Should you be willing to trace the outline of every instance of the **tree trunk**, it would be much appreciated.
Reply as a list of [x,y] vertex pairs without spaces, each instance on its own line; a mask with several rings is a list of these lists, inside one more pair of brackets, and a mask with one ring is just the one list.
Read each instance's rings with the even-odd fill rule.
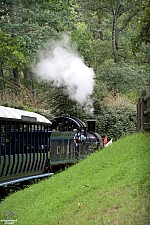
[[114,15],[113,23],[112,34],[112,44],[114,59],[114,63],[118,64],[118,39],[119,29],[117,27],[117,17],[118,16]]
[[31,74],[29,73],[29,69],[28,68],[24,68],[23,70],[24,78],[26,87],[30,92],[31,90],[33,94],[34,93],[33,89],[34,89],[32,85]]
[[[112,34],[112,45],[114,58],[114,62],[116,65],[117,66],[119,61],[118,58],[118,42],[119,30],[117,26],[117,16],[115,12],[114,15],[113,23]],[[114,98],[117,99],[118,97],[118,87],[117,83],[114,83]]]
[[17,82],[17,85],[20,81],[20,76],[19,72],[17,68],[13,68],[13,73],[15,81],[15,85]]
[[25,68],[23,69],[24,79],[28,79],[29,77],[28,68]]
[[1,66],[0,71],[0,85],[1,83],[0,88],[0,92],[1,100],[3,101],[5,98],[5,85],[3,80],[4,76],[3,70]]
[[104,40],[103,37],[103,31],[101,30],[102,24],[102,23],[103,22],[99,21],[100,28],[99,32],[99,36],[100,40]]
[[0,77],[4,78],[4,75],[2,67],[0,69]]

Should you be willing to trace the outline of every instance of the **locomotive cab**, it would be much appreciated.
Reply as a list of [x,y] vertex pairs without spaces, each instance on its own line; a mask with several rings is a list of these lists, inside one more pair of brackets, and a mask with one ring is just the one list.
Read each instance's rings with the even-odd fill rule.
[[[86,126],[81,120],[74,118],[67,117],[61,116],[62,117],[58,117],[51,121],[52,122],[51,131],[52,129],[51,140],[51,158],[50,163],[51,167],[55,165],[66,164],[74,163],[76,159],[75,160],[76,153],[74,143],[74,135],[73,130],[76,129],[79,131],[79,130],[83,129],[86,134]],[[83,155],[84,157],[86,153],[85,148],[81,143],[79,146],[79,158],[83,158]]]

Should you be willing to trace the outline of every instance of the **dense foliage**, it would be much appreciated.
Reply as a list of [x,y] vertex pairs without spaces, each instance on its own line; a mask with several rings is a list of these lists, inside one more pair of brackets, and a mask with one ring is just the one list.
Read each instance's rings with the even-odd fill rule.
[[[132,0],[119,0],[89,1],[81,0],[75,1],[71,0],[51,1],[53,0],[35,1],[5,0],[0,3],[0,104],[39,112],[50,117],[61,115],[67,115],[77,117],[85,121],[90,117],[85,109],[87,107],[85,103],[81,105],[78,101],[81,97],[86,86],[89,90],[88,77],[82,69],[81,75],[77,76],[76,72],[78,65],[73,69],[69,66],[74,63],[67,64],[65,57],[58,56],[60,65],[57,65],[58,60],[54,61],[48,70],[53,72],[54,66],[56,70],[54,74],[57,76],[57,70],[60,77],[57,81],[50,79],[46,79],[44,71],[40,80],[37,75],[37,71],[33,71],[33,65],[42,59],[56,59],[55,52],[55,48],[59,41],[59,47],[71,54],[70,59],[74,57],[78,62],[80,56],[80,61],[86,65],[83,69],[92,68],[95,74],[94,79],[94,88],[91,96],[92,106],[90,102],[89,106],[94,108],[92,117],[98,118],[99,124],[97,128],[100,133],[106,133],[117,138],[123,135],[127,132],[134,132],[136,125],[136,121],[135,104],[142,90],[148,91],[150,83],[150,63],[149,38],[150,4],[149,0],[140,1]],[[122,96],[125,96],[126,102],[114,107],[120,107],[120,112],[113,108],[111,104],[106,107],[105,100],[109,95],[113,102],[122,101]],[[81,93],[77,99],[70,98],[70,92],[77,89],[79,84]],[[69,93],[66,92],[68,84],[68,80],[72,81],[73,77],[80,80],[70,87]],[[70,70],[72,75],[68,78],[66,85],[61,76],[65,67],[65,76]],[[134,119],[125,123],[125,119],[121,118],[121,113],[125,112],[128,107],[128,115],[124,116],[130,119],[134,114]],[[58,86],[59,80],[63,83]],[[108,119],[108,115],[114,115]],[[117,130],[115,135],[113,129]],[[68,38],[63,38],[64,34]],[[89,98],[85,100],[89,102]],[[80,79],[82,76],[84,80]]]
[[122,99],[122,101],[114,103],[112,102],[109,103],[111,104],[105,104],[102,108],[102,110],[100,114],[96,116],[97,122],[97,131],[103,136],[107,135],[109,139],[112,138],[115,140],[121,138],[119,137],[125,136],[128,134],[130,134],[136,132],[137,128],[136,123],[137,125],[136,114],[136,107],[132,104]]

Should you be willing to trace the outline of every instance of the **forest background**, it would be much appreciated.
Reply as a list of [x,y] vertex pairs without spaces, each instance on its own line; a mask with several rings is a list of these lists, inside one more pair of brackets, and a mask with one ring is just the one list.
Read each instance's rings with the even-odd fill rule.
[[0,4],[0,105],[12,107],[40,113],[50,119],[61,115],[65,115],[79,118],[86,123],[87,119],[92,118],[96,119],[96,131],[103,136],[107,134],[109,138],[117,139],[125,135],[136,131],[137,123],[136,115],[137,113],[136,104],[143,90],[149,93],[150,80],[150,0],[94,0],[55,0],[42,0],[44,1],[34,0],[3,0]]

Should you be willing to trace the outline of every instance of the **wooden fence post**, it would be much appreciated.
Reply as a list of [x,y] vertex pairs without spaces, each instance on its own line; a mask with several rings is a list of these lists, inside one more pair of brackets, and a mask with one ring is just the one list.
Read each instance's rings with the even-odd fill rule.
[[139,98],[137,106],[137,130],[140,131],[150,131],[150,91],[147,95],[146,93],[147,92],[143,90],[141,94],[141,98]]
[[141,131],[144,131],[144,124],[146,121],[146,114],[145,116],[144,112],[147,108],[147,104],[146,101],[145,101],[143,96],[141,96]]
[[139,97],[137,107],[137,130],[140,131],[141,129],[141,100]]

